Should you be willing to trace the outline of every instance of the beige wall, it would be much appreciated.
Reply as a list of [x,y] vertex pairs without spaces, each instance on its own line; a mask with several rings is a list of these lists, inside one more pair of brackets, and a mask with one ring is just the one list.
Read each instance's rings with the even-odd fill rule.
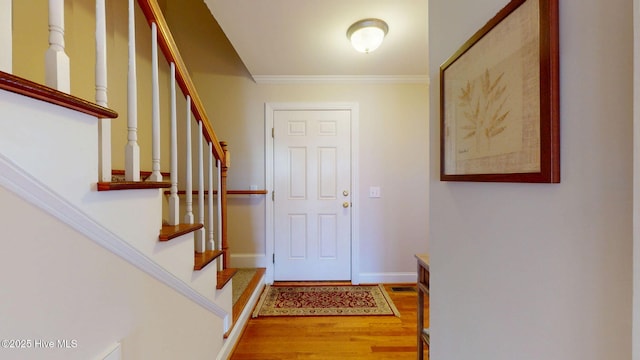
[[[112,121],[112,146],[113,150],[112,163],[114,169],[124,169],[124,151],[127,141],[127,84],[128,62],[128,22],[127,1],[106,1],[107,19],[108,89],[108,107],[118,112],[119,117]],[[95,101],[95,0],[65,0],[65,48],[71,64],[71,94],[91,101]],[[14,50],[13,73],[17,75],[39,83],[45,83],[44,55],[48,45],[48,0],[43,0],[13,1],[14,10]],[[138,107],[138,141],[140,148],[142,170],[151,171],[151,37],[150,28],[138,6],[136,4],[136,27]],[[169,66],[160,53],[159,62],[159,77],[161,105],[162,142],[161,153],[161,167],[163,171],[169,171]]]
[[[414,253],[426,251],[426,206],[427,145],[426,141],[427,85],[257,85],[245,80],[245,103],[243,107],[226,108],[229,113],[223,117],[237,121],[216,125],[222,138],[230,140],[233,157],[233,166],[230,178],[230,187],[246,188],[253,183],[264,187],[264,102],[331,102],[342,101],[357,102],[360,107],[359,165],[360,231],[360,273],[373,273],[413,272],[414,265],[412,259]],[[254,239],[254,250],[246,244],[242,245],[249,253],[262,251],[264,244],[264,232],[259,222],[254,228],[246,227],[244,212],[264,212],[263,208],[257,205],[253,210],[239,206],[232,198],[231,230],[237,230],[236,237],[231,236],[231,243],[236,244],[236,239]],[[382,186],[382,199],[368,199],[369,186]],[[220,79],[211,78],[210,84],[220,83]],[[251,231],[253,236],[248,236],[244,231]],[[224,109],[223,104],[219,104],[218,109]]]
[[[232,154],[232,166],[229,177],[229,189],[245,189],[252,185],[265,187],[264,104],[268,102],[358,102],[360,111],[359,166],[361,273],[386,274],[401,273],[409,277],[414,273],[413,254],[426,251],[427,184],[427,140],[428,84],[389,84],[261,85],[254,83],[240,60],[202,1],[190,0],[182,2],[160,1],[219,138],[228,141]],[[127,60],[126,1],[107,1],[107,12],[109,64],[109,105],[121,115],[112,122],[113,169],[123,169],[127,114],[126,86]],[[65,1],[67,9],[66,23],[67,47],[72,66],[72,94],[90,99],[94,99],[94,72],[93,30],[94,6],[92,0]],[[26,15],[38,17],[40,23],[46,23],[46,1],[41,0],[36,3],[21,2],[16,3],[16,47],[15,74],[41,82],[45,79],[42,61],[32,54],[44,53],[47,46],[46,28],[29,26]],[[265,198],[229,197],[229,234],[232,253],[242,255],[265,255]],[[139,138],[143,170],[150,170],[150,40],[149,28],[139,10],[136,15],[136,39],[138,48]],[[161,59],[162,108],[163,124],[167,128],[168,111],[167,98],[168,80],[166,63]],[[368,186],[382,186],[382,199],[368,199]],[[162,169],[168,170],[168,140],[163,134]],[[179,119],[184,119],[184,100],[179,96]]]
[[[486,360],[537,359],[561,360],[631,359],[632,224],[632,2],[621,0],[606,1],[588,0],[584,1],[560,1],[561,159],[562,182],[557,185],[468,183],[439,182],[438,175],[439,96],[437,91],[431,92],[431,172],[429,184],[430,209],[431,301],[432,358],[437,359],[473,359]],[[430,0],[430,71],[433,89],[439,89],[438,66],[506,4],[506,0]]]
[[[188,1],[179,5],[168,2],[166,12],[169,23],[220,139],[228,141],[232,156],[229,183],[229,189],[247,189],[250,185],[265,186],[264,104],[268,102],[358,102],[360,111],[359,183],[360,209],[360,273],[383,274],[402,273],[409,276],[415,272],[413,254],[426,251],[427,184],[427,144],[428,86],[424,84],[327,84],[321,85],[299,84],[282,85],[270,84],[257,84],[250,78],[241,62],[202,2]],[[265,199],[230,197],[229,202],[229,235],[232,254],[263,254],[266,247],[264,228]],[[382,199],[368,199],[368,186],[382,186]]]
[[[65,2],[65,49],[70,59],[71,65],[71,93],[80,97],[91,100],[95,99],[95,26],[95,0],[69,0]],[[45,76],[44,55],[48,47],[48,0],[26,0],[24,1],[13,1],[13,40],[14,50],[13,73],[39,83],[44,83]]]

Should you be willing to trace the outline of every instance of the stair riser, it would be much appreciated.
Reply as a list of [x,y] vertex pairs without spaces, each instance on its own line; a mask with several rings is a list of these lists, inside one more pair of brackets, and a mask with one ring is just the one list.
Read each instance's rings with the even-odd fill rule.
[[179,278],[190,285],[198,292],[212,301],[216,301],[215,287],[216,283],[216,260],[200,271],[194,271],[194,233],[190,233],[165,242],[157,242],[154,248],[154,258],[159,264]]

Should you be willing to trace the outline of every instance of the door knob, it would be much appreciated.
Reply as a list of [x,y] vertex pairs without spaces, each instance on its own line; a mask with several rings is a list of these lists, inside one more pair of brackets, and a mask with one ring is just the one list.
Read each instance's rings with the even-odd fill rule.
[[346,190],[344,190],[342,194],[344,195],[342,196],[348,196],[349,194],[350,193]]
[[343,207],[344,208],[348,208],[350,205],[350,203],[346,201],[345,202],[344,201],[342,205]]

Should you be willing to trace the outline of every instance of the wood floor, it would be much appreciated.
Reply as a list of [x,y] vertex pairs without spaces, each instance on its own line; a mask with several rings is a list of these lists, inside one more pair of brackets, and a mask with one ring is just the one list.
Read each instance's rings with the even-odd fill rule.
[[[400,286],[405,287],[410,285],[385,285],[386,289],[400,313],[402,317],[388,316],[297,317],[262,317],[250,319],[230,359],[243,360],[329,359],[417,359],[417,325],[416,320],[417,292],[395,292],[390,288]],[[428,320],[428,298],[425,298],[425,315]],[[425,359],[429,358],[425,351]]]

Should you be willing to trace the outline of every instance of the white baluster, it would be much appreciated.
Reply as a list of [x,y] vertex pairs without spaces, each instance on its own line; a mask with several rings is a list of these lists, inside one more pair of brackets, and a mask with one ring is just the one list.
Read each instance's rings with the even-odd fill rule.
[[208,160],[208,187],[209,191],[208,202],[208,231],[207,250],[215,250],[214,231],[214,224],[213,191],[213,146],[212,142],[208,142]]
[[103,106],[107,106],[107,72],[106,25],[106,15],[105,0],[96,0],[96,31],[95,35],[96,43],[96,66],[95,70],[96,84],[96,104]]
[[[198,124],[198,173],[198,222],[204,225],[205,216],[204,195],[205,190],[204,187],[204,171],[203,136],[203,121],[199,119]],[[205,230],[204,227],[197,231],[196,236],[196,252],[205,252]]]
[[0,70],[8,73],[12,73],[12,32],[13,28],[12,23],[12,0],[0,0],[0,49],[3,49],[0,53]]
[[[95,69],[96,85],[96,104],[107,107],[108,103],[107,96],[107,79],[106,20],[105,0],[96,0],[96,65]],[[98,140],[99,144],[99,161],[100,181],[110,182],[112,169],[111,158],[111,121],[106,119],[101,119],[98,124],[98,128],[99,136]]]
[[70,62],[69,58],[65,52],[64,29],[64,0],[49,0],[49,47],[45,54],[45,81],[46,85],[66,93],[70,93]]
[[152,46],[152,98],[152,173],[149,178],[150,181],[162,181],[163,177],[160,171],[160,110],[159,87],[159,69],[158,58],[157,27],[155,22],[151,24]]
[[171,82],[170,86],[171,100],[171,124],[170,129],[171,145],[171,153],[170,157],[171,167],[171,184],[169,202],[169,217],[168,221],[169,225],[179,225],[179,208],[178,185],[178,162],[177,139],[177,125],[176,102],[175,62],[170,64]]
[[222,180],[221,171],[221,162],[218,158],[217,163],[217,194],[218,192],[217,201],[217,213],[218,227],[217,240],[218,244],[217,248],[222,250],[222,210],[221,212],[222,206],[222,186],[221,188],[222,183],[221,178]]
[[128,136],[128,142],[126,146],[125,157],[125,179],[128,181],[140,181],[140,150],[137,141],[137,87],[136,80],[137,76],[136,67],[135,21],[134,0],[129,0],[128,15],[128,84]]
[[186,177],[185,182],[186,186],[185,203],[185,215],[184,222],[187,224],[194,224],[194,218],[192,206],[192,186],[193,188],[192,179],[192,147],[191,124],[191,97],[187,94],[187,107],[186,130]]

